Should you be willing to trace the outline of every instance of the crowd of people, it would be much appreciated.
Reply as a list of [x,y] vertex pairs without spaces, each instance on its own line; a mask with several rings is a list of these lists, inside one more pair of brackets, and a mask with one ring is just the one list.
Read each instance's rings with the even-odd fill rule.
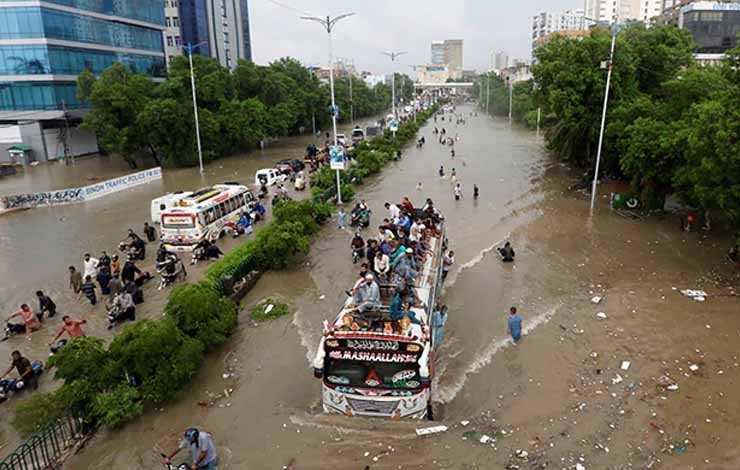
[[[431,199],[427,199],[421,208],[416,208],[407,196],[398,203],[385,202],[384,206],[388,214],[378,226],[377,236],[372,236],[365,239],[360,231],[356,232],[350,243],[354,260],[363,259],[357,279],[353,286],[347,293],[351,298],[350,308],[361,313],[378,309],[382,306],[381,295],[381,286],[390,296],[390,327],[403,332],[411,324],[420,322],[412,308],[422,308],[429,311],[429,307],[418,296],[415,290],[425,262],[433,256],[433,238],[443,245],[442,274],[444,278],[454,262],[454,251],[447,251],[446,241],[443,237],[441,224],[444,220]],[[435,307],[435,314],[440,315],[441,309]],[[362,200],[358,205],[366,204]],[[444,321],[438,318],[440,325]]]
[[[136,263],[146,258],[146,243],[158,241],[157,230],[145,221],[143,231],[146,241],[133,230],[129,229],[125,240],[118,245],[125,259],[122,264],[118,254],[109,255],[104,249],[96,259],[89,253],[84,253],[81,270],[74,266],[68,266],[68,286],[74,296],[79,300],[84,297],[91,306],[96,306],[102,298],[105,304],[108,315],[109,328],[122,321],[136,319],[136,305],[144,301],[142,285],[153,276],[138,267]],[[57,316],[57,304],[48,294],[38,289],[35,293],[37,305],[36,309],[27,303],[20,305],[19,309],[6,317],[5,334],[3,341],[14,335],[29,334],[42,330],[45,324]],[[86,320],[67,315],[63,315],[55,334],[48,343],[53,353],[69,340],[84,337],[85,333],[82,327]],[[14,351],[11,355],[12,365],[3,376],[8,375],[15,367],[21,379],[28,376],[28,369],[25,358],[20,351]],[[36,380],[24,380],[17,382],[36,388]],[[59,341],[64,334],[68,337]]]

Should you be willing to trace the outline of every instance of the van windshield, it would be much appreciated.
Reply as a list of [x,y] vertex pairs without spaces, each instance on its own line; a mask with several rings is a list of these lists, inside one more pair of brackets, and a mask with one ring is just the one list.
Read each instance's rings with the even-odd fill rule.
[[418,373],[419,369],[417,363],[398,364],[394,363],[385,363],[345,360],[327,359],[325,370],[325,379],[329,384],[384,389],[418,389],[422,384]]

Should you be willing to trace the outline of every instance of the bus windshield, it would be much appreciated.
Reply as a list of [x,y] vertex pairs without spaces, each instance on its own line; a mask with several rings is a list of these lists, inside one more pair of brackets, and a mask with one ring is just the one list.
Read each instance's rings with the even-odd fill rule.
[[376,388],[381,389],[416,389],[421,386],[418,363],[409,363],[403,364],[370,362],[336,359],[327,359],[325,370],[326,381],[330,384],[335,385]]
[[166,229],[191,229],[195,227],[194,218],[189,215],[164,215],[162,218],[162,227]]

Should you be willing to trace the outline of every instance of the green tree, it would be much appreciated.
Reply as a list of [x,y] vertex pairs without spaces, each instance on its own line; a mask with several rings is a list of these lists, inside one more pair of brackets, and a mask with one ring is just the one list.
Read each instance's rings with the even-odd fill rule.
[[203,360],[203,344],[195,339],[188,337],[177,328],[174,319],[167,317],[160,321],[140,320],[136,324],[128,326],[112,342],[109,349],[114,362],[114,368],[118,376],[124,377],[137,388],[144,402],[156,404],[175,397],[192,378],[198,370]]
[[[119,155],[126,159],[132,167],[136,166],[134,155],[147,144],[143,139],[144,133],[138,126],[137,116],[152,94],[154,87],[153,82],[145,76],[133,74],[129,69],[119,63],[115,63],[103,72],[98,79],[93,82],[89,96],[91,107],[90,111],[85,115],[82,126],[96,133],[99,145],[108,152]],[[89,76],[83,75],[82,89],[85,90],[89,83]]]
[[225,343],[227,339],[237,324],[237,307],[230,299],[217,295],[215,291],[205,284],[184,284],[175,288],[170,295],[164,312],[173,319],[180,331],[202,343],[207,352]]

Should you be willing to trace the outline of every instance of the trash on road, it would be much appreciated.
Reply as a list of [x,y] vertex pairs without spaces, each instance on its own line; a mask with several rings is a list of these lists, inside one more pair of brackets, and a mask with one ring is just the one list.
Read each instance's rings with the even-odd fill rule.
[[699,368],[699,366],[695,364],[690,364],[689,367],[690,370],[693,371],[697,371]]
[[630,361],[622,361],[621,365],[621,369],[626,371],[630,369],[631,363]]
[[606,319],[607,317],[607,315],[603,312],[600,312],[596,313],[596,316],[601,319]]
[[601,302],[602,298],[601,296],[595,296],[591,298],[591,302],[595,304],[597,304]]
[[448,427],[443,425],[438,425],[440,426],[435,426],[424,428],[416,428],[416,434],[419,436],[427,435],[436,433],[445,432],[448,430]]
[[687,289],[679,291],[683,294],[688,297],[692,298],[697,301],[703,302],[706,298],[707,297],[707,293],[706,292],[701,290],[696,290]]

